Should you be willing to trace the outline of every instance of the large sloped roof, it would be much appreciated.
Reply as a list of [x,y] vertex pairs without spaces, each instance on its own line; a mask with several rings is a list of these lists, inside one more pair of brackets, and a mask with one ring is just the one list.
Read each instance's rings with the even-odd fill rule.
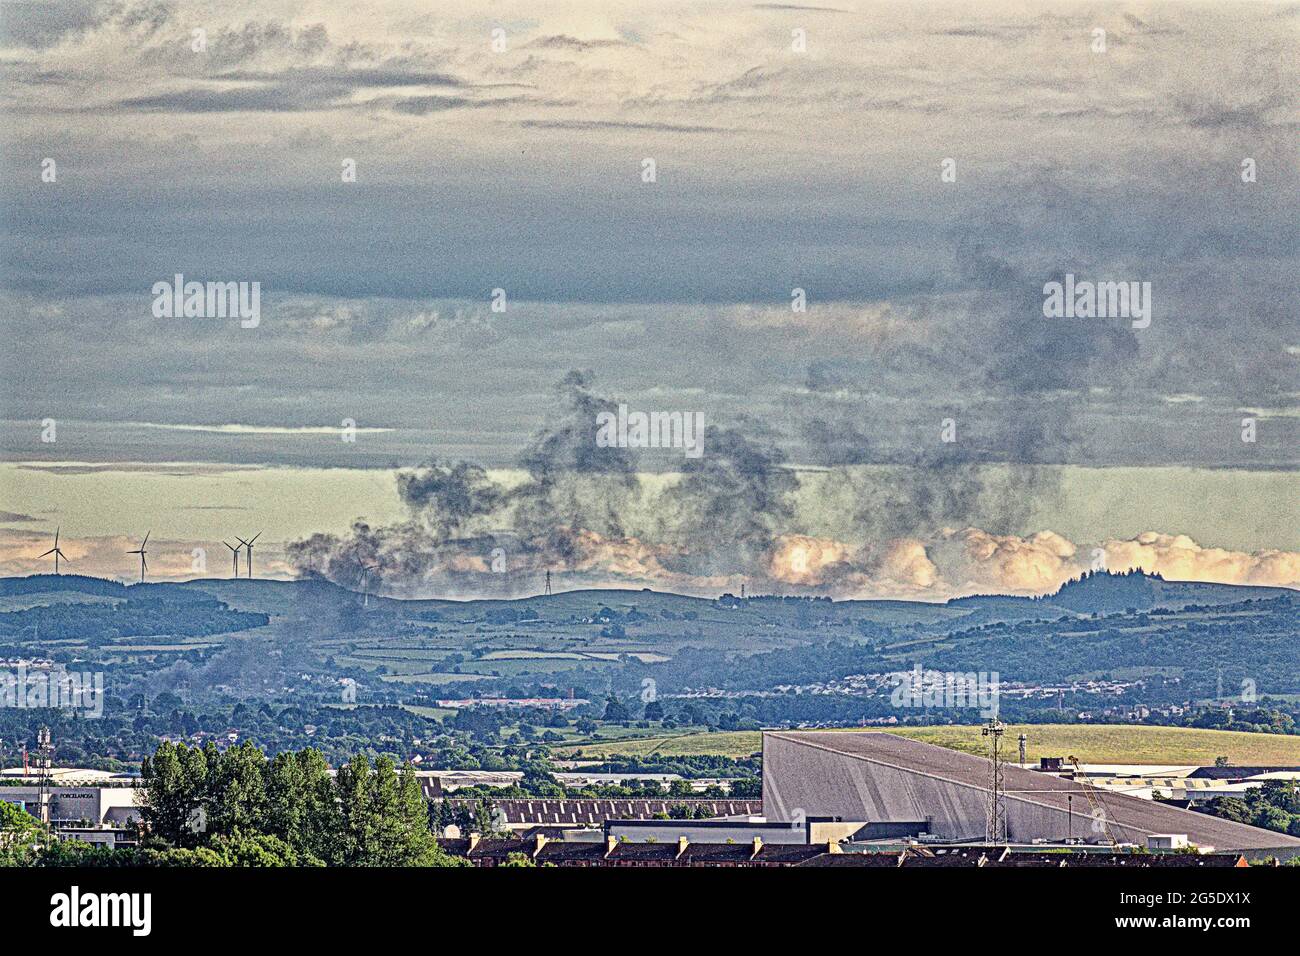
[[[1003,784],[1008,800],[1019,800],[1066,811],[1071,794],[1076,798],[1075,811],[1086,804],[1088,789],[1101,799],[1111,823],[1147,833],[1185,833],[1192,843],[1224,849],[1300,848],[1300,839],[1283,834],[1123,794],[1101,791],[1051,774],[1004,765]],[[882,732],[802,731],[766,732],[771,737],[985,791],[989,784],[989,759]]]

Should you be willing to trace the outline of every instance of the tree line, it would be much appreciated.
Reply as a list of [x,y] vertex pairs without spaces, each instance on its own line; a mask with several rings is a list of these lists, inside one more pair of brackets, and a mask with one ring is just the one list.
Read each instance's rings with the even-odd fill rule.
[[407,867],[464,865],[440,849],[431,830],[427,806],[411,768],[398,768],[390,758],[358,755],[332,775],[323,754],[313,749],[282,752],[270,759],[250,741],[222,751],[210,743],[202,748],[164,742],[143,762],[137,846],[112,850],[47,839],[40,826],[17,829],[12,812],[0,820],[0,865],[225,866],[294,866]]

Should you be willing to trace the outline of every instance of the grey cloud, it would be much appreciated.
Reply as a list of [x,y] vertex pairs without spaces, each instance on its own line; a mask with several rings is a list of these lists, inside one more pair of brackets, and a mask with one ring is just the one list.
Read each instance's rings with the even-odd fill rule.
[[185,113],[254,112],[297,112],[326,109],[337,104],[347,91],[342,87],[307,89],[276,85],[267,87],[220,90],[205,88],[191,88],[170,93],[124,99],[115,105],[119,108],[127,110]]
[[222,81],[255,81],[285,84],[322,85],[328,88],[344,87],[349,88],[421,86],[462,87],[467,85],[461,80],[447,73],[426,70],[415,66],[408,70],[398,61],[389,61],[377,66],[325,66],[293,67],[278,71],[231,70],[215,74],[210,79]]
[[[773,444],[793,461],[900,461],[949,402],[976,444],[961,465],[1011,460],[1221,462],[1242,467],[1294,459],[1295,418],[1271,420],[1254,449],[1221,440],[1238,407],[1294,405],[1295,259],[1300,242],[1285,125],[1294,96],[1283,60],[1292,20],[1249,6],[1230,17],[1171,6],[1167,21],[1186,27],[1187,41],[1142,41],[1143,68],[1115,83],[1112,70],[1080,85],[1077,60],[1050,58],[1058,39],[1087,40],[1079,21],[1029,20],[1052,43],[936,42],[927,30],[1004,31],[1007,14],[887,24],[835,17],[836,41],[801,61],[754,52],[775,21],[745,13],[736,26],[688,23],[674,39],[630,13],[619,29],[641,31],[635,53],[564,56],[569,40],[518,54],[534,64],[535,94],[498,99],[489,89],[523,70],[464,52],[465,35],[433,40],[368,28],[364,43],[292,23],[243,25],[251,7],[213,18],[208,59],[193,57],[180,21],[147,38],[157,20],[136,13],[133,31],[7,67],[68,84],[13,82],[4,109],[14,128],[0,168],[6,187],[1,285],[24,294],[4,303],[5,329],[26,346],[0,357],[0,396],[15,419],[57,407],[89,424],[60,438],[58,454],[208,456],[208,460],[381,465],[427,461],[429,449],[491,465],[509,461],[536,426],[548,382],[579,353],[615,394],[654,394],[678,404],[698,401],[727,422],[746,409],[773,425]],[[1049,325],[1041,319],[1041,284],[1068,271],[1154,281],[1159,312],[1146,336],[1106,322]],[[179,271],[196,278],[262,280],[266,320],[254,339],[222,324],[149,321],[148,284]],[[139,435],[115,420],[321,423],[336,413],[400,428],[351,448],[254,436]],[[642,188],[635,171],[646,140],[670,144],[658,189]],[[1072,405],[1037,432],[1014,416],[1016,403]],[[3,447],[36,458],[29,425],[0,423]],[[887,304],[894,324],[863,333],[852,306]],[[958,184],[938,182],[943,144],[960,144]],[[42,155],[60,157],[58,190],[44,188],[32,171]],[[338,184],[339,156],[365,156],[356,190]],[[1260,182],[1242,185],[1236,167],[1247,144],[1260,163]],[[788,298],[794,285],[808,289],[813,311],[792,318]],[[509,290],[510,311],[497,317],[483,306],[494,287]],[[1205,396],[1195,409],[1158,399],[1180,391]],[[951,57],[969,44],[991,56]],[[52,116],[76,105],[82,123]]]
[[533,39],[524,44],[525,48],[530,48],[584,52],[597,49],[622,48],[634,46],[626,40],[612,39],[583,40],[568,35],[551,35]]
[[69,37],[94,29],[110,20],[114,5],[103,0],[8,0],[0,6],[0,47],[17,46],[39,49],[47,48]]
[[843,14],[854,12],[847,9],[795,4],[765,3],[753,4],[754,9],[778,11],[815,12]]
[[250,21],[240,27],[224,29],[209,35],[207,46],[208,61],[216,68],[249,61],[269,53],[290,54],[302,57],[315,57],[326,51],[330,45],[329,33],[323,24],[313,24],[299,28],[273,21],[257,22]]
[[727,133],[739,131],[723,127],[705,125],[607,120],[553,120],[527,119],[518,121],[517,125],[526,128],[583,131],[597,131],[620,130],[683,133]]
[[[1256,102],[1233,105],[1221,102],[1183,101],[1179,104],[1188,125],[1194,129],[1256,133],[1263,129],[1276,128],[1295,129],[1300,128],[1300,122],[1295,119],[1293,111],[1287,109],[1288,103],[1280,97],[1271,97]],[[1271,117],[1278,109],[1287,111],[1275,119]]]
[[504,97],[492,99],[477,99],[466,96],[436,96],[407,97],[394,99],[382,98],[372,101],[372,105],[381,105],[390,106],[395,112],[407,115],[422,116],[462,108],[483,108],[508,104],[522,100],[524,97]]

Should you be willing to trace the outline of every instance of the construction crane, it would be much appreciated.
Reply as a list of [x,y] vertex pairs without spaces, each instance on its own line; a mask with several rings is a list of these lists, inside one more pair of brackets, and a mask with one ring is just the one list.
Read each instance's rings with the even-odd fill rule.
[[1090,809],[1090,814],[1095,826],[1099,823],[1107,844],[1114,846],[1117,842],[1110,830],[1108,822],[1108,812],[1101,798],[1101,790],[1085,780],[1081,780],[1082,772],[1078,758],[1071,754],[1067,759],[1067,763],[1073,767],[1075,772],[1074,780],[1081,783]]

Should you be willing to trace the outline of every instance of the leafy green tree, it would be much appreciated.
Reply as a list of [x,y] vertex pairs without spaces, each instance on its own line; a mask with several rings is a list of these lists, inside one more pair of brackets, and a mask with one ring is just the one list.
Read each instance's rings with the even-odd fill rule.
[[366,756],[359,755],[338,771],[336,782],[339,795],[341,819],[340,838],[335,855],[335,862],[353,866],[422,866],[455,865],[438,847],[429,827],[427,809],[417,780],[409,767],[398,773],[391,758],[379,756],[372,767]]
[[1235,797],[1218,797],[1209,801],[1207,809],[1213,814],[1238,823],[1248,823],[1252,815],[1250,809],[1244,801]]
[[602,719],[606,721],[615,722],[622,722],[630,720],[631,716],[627,707],[615,697],[612,694],[607,697],[605,710]]
[[43,832],[42,824],[38,819],[16,804],[6,801],[0,800],[0,844],[28,842],[37,839]]
[[226,857],[209,847],[187,848],[173,848],[151,851],[148,860],[151,865],[161,867],[221,867],[229,865]]
[[341,825],[338,801],[328,765],[320,752],[310,748],[296,752],[281,752],[265,767],[267,808],[265,830],[285,841],[307,866],[326,862],[336,857]]
[[264,775],[266,764],[265,754],[250,742],[245,742],[222,753],[210,754],[209,762],[206,833],[229,835],[241,830],[250,831],[263,827],[267,812],[267,804]]
[[214,746],[208,751],[163,741],[152,757],[146,756],[142,762],[141,776],[143,787],[139,800],[144,827],[151,836],[172,846],[193,847],[202,843],[201,829],[195,827],[196,814],[205,809],[207,794],[208,760],[216,751]]
[[26,865],[41,867],[114,867],[138,865],[140,861],[131,853],[112,849],[106,846],[94,845],[78,840],[55,841],[41,847]]
[[222,858],[221,866],[233,867],[290,867],[299,865],[299,858],[291,846],[277,837],[265,833],[249,834],[240,833],[232,836],[219,835],[214,838],[210,848]]
[[[399,771],[390,757],[355,756],[332,780],[324,755],[314,749],[280,753],[270,762],[251,741],[222,753],[210,745],[202,749],[164,743],[143,764],[142,815],[145,847],[113,858],[113,865],[127,865],[133,860],[156,866],[458,866],[467,864],[440,851],[430,827],[432,819],[414,773],[409,767]],[[50,852],[48,865],[75,865],[79,849]]]
[[46,835],[45,830],[40,821],[15,804],[0,799],[0,867],[6,867],[30,865],[31,859],[37,852]]

